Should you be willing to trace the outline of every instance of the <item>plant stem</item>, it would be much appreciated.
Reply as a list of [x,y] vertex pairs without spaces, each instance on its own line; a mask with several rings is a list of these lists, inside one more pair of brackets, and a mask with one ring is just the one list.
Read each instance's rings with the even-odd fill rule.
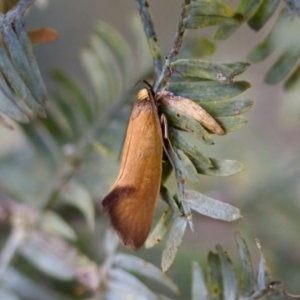
[[154,89],[155,93],[163,84],[165,86],[168,82],[172,74],[169,70],[169,67],[171,63],[175,60],[179,52],[182,45],[185,29],[184,25],[183,20],[185,16],[184,11],[185,13],[185,5],[189,4],[190,0],[185,0],[184,4],[182,5],[182,9],[180,17],[180,22],[179,20],[177,31],[175,35],[173,48],[172,49],[166,59],[161,73],[160,74],[154,85]]

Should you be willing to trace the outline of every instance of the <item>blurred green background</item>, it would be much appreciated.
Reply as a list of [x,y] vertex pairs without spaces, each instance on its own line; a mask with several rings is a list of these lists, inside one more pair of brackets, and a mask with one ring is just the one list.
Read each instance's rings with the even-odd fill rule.
[[[254,262],[258,262],[259,253],[255,245],[254,238],[260,239],[262,248],[274,279],[281,279],[290,293],[299,293],[300,271],[300,207],[299,196],[300,190],[298,186],[300,170],[299,145],[299,98],[297,90],[289,94],[283,92],[282,84],[271,86],[264,83],[263,79],[265,74],[277,57],[276,52],[263,62],[251,65],[245,73],[238,77],[238,80],[245,80],[251,83],[252,87],[239,97],[252,99],[256,102],[253,107],[246,115],[250,122],[241,130],[222,137],[215,137],[215,146],[197,145],[207,154],[212,157],[234,159],[242,162],[246,167],[245,171],[232,177],[222,178],[202,176],[199,184],[188,184],[188,186],[216,199],[232,204],[241,209],[244,218],[232,223],[217,221],[194,213],[194,218],[196,233],[192,233],[188,230],[176,260],[168,273],[183,290],[184,296],[190,292],[191,260],[199,260],[204,268],[208,251],[213,250],[217,243],[221,244],[235,261],[237,252],[233,234],[237,230],[241,231],[248,243]],[[79,54],[96,21],[103,20],[116,27],[136,52],[138,48],[131,29],[132,19],[136,12],[136,1],[128,0],[119,1],[79,0],[51,0],[45,10],[33,8],[27,16],[27,28],[44,27],[52,27],[59,33],[59,39],[55,42],[35,47],[35,53],[50,94],[56,87],[50,76],[50,70],[61,69],[86,85],[87,80],[80,63]],[[269,31],[275,20],[274,16],[261,31],[256,33],[245,26],[227,40],[216,43],[216,54],[203,59],[218,62],[246,61],[249,53]],[[158,37],[165,55],[171,49],[181,7],[181,1],[157,0],[149,1]],[[0,149],[2,158],[12,151],[25,145],[26,141],[18,130],[12,131],[0,127],[1,141]],[[159,266],[162,247],[139,251],[138,255]],[[201,37],[212,38],[214,29],[202,29],[192,34]],[[83,240],[88,251],[95,251],[87,244],[91,242],[86,236]],[[110,177],[112,184],[118,171],[117,164]],[[88,238],[101,240],[100,232]],[[238,1],[227,1],[231,6],[236,7]],[[103,197],[109,189],[107,185],[107,190],[103,190]],[[80,223],[76,229],[80,233]]]

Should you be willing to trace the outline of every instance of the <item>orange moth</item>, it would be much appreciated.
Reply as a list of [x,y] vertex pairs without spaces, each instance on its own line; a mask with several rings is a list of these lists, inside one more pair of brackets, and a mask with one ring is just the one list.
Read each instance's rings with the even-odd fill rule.
[[139,249],[144,243],[149,233],[159,193],[162,170],[163,142],[162,135],[162,131],[158,116],[153,93],[150,89],[142,89],[139,92],[131,114],[126,134],[122,156],[120,171],[118,176],[108,195],[103,199],[102,203],[104,210],[108,212],[113,227],[125,245],[134,250]]
[[187,98],[181,96],[177,96],[170,92],[166,90],[161,90],[157,95],[157,97],[160,101],[162,105],[164,105],[176,108],[186,114],[192,117],[196,120],[202,125],[210,131],[218,135],[225,135],[226,133],[220,125],[208,112],[199,105]]

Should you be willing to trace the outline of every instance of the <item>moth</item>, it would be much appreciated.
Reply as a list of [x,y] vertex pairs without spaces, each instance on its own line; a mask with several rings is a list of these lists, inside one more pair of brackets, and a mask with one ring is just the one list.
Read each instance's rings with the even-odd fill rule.
[[125,139],[122,156],[120,171],[116,180],[107,196],[103,199],[102,203],[104,211],[108,212],[113,227],[125,245],[134,250],[139,249],[144,243],[149,233],[156,206],[159,193],[162,171],[163,144],[162,131],[154,98],[154,94],[151,89],[143,88],[138,94],[131,113]]

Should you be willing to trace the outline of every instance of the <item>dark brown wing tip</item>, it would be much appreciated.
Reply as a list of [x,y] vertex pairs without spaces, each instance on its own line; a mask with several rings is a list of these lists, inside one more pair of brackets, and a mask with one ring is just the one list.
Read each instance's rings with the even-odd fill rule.
[[[127,226],[130,224],[124,224],[123,219],[124,221],[124,216],[119,216],[120,212],[117,208],[119,202],[125,199],[133,193],[134,193],[135,189],[133,186],[117,186],[104,198],[102,202],[103,210],[107,212],[110,218],[111,224],[114,229],[125,246],[129,248],[134,251],[139,250],[143,245],[147,237],[148,232],[146,236],[144,232],[140,227],[138,230],[132,226]],[[130,219],[125,223],[130,223]]]
[[127,197],[135,191],[135,187],[131,186],[122,186],[118,187],[118,186],[111,190],[111,191],[102,201],[103,210],[106,211],[110,210],[116,203],[117,202],[122,200],[122,198]]

